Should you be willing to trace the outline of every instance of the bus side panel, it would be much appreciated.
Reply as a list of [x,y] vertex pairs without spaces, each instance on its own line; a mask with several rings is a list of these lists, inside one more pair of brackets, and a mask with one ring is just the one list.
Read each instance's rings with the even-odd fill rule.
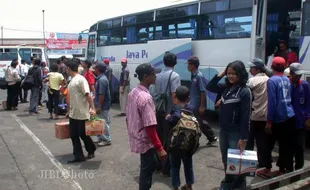
[[299,60],[302,65],[303,63],[303,69],[308,70],[310,70],[310,36],[304,36],[306,37],[301,37],[300,44],[300,49],[299,56],[300,56]]

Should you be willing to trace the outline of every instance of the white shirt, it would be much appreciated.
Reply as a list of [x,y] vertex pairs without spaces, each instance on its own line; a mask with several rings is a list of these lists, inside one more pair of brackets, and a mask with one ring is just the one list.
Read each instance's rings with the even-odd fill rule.
[[28,70],[27,66],[22,64],[18,64],[18,66],[16,68],[18,72],[19,75],[25,77],[27,74]]
[[4,69],[5,75],[5,79],[8,83],[9,86],[16,84],[19,80],[20,82],[20,77],[19,77],[17,69],[10,66],[8,68]]

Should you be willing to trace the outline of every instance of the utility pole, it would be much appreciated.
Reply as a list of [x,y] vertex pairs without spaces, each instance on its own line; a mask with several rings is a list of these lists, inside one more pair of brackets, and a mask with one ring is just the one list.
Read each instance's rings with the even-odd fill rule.
[[1,36],[2,46],[4,44],[3,39],[3,26],[1,26]]
[[42,10],[43,16],[43,34],[44,44],[43,42],[44,46],[45,48],[45,14],[44,16],[45,10]]

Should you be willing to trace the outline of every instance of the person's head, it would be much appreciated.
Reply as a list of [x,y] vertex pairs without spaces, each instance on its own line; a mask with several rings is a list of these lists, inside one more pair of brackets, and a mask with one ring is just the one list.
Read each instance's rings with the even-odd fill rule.
[[94,67],[95,73],[98,77],[101,73],[102,74],[105,73],[107,69],[107,67],[105,63],[100,62]]
[[26,62],[23,58],[21,61],[21,64],[25,65],[26,63]]
[[245,67],[244,63],[242,61],[236,60],[236,61],[229,63],[226,68],[225,73],[227,77],[226,83],[229,85],[234,85],[238,84],[243,86],[244,84],[245,86],[248,80],[248,74]]
[[61,64],[61,60],[59,58],[57,61],[58,66],[59,65]]
[[36,57],[31,57],[30,59],[32,64],[34,64],[35,58]]
[[254,76],[260,73],[265,73],[266,71],[265,65],[263,61],[262,60],[258,58],[254,58],[251,62],[248,62],[248,64],[250,67],[250,72],[252,76]]
[[41,67],[46,67],[47,66],[46,62],[42,61],[41,65],[43,66]]
[[104,59],[104,63],[107,65],[109,65],[110,62],[109,59]]
[[81,60],[79,58],[75,58],[74,60],[79,66],[81,64]]
[[283,73],[285,69],[286,63],[285,59],[281,57],[274,57],[274,59],[273,59],[271,67],[274,72]]
[[152,84],[155,84],[156,78],[156,74],[160,72],[162,70],[158,68],[154,68],[151,64],[147,63],[143,63],[138,66],[135,71],[141,84],[148,86]]
[[58,72],[58,65],[54,63],[50,66],[50,71],[53,72]]
[[189,99],[190,92],[188,88],[185,86],[179,86],[176,90],[175,94],[176,104],[184,104],[188,103]]
[[82,64],[82,67],[85,69],[90,69],[91,65],[92,67],[92,62],[90,60],[86,59]]
[[18,64],[18,59],[13,59],[11,62],[11,67],[16,68]]
[[290,74],[291,78],[293,83],[297,83],[301,78],[302,74],[306,73],[304,72],[306,71],[302,70],[302,65],[299,63],[293,63],[289,66]]
[[188,60],[187,62],[188,66],[187,64],[188,71],[192,72],[196,71],[199,67],[200,63],[198,57],[196,56],[191,56]]
[[127,59],[126,58],[122,58],[121,61],[121,65],[124,67],[128,66],[127,65]]
[[284,52],[285,51],[287,50],[287,43],[283,40],[282,39],[279,43],[279,47],[280,51]]
[[61,62],[66,63],[67,61],[67,60],[66,56],[61,56],[60,60],[61,58]]
[[78,73],[78,65],[77,63],[73,61],[69,61],[67,65],[67,69],[66,71],[68,75],[72,77],[73,76]]
[[39,59],[35,59],[34,64],[36,66],[40,66],[41,64],[41,60]]
[[168,52],[166,52],[163,58],[163,62],[165,66],[173,68],[177,63],[177,57],[174,53]]

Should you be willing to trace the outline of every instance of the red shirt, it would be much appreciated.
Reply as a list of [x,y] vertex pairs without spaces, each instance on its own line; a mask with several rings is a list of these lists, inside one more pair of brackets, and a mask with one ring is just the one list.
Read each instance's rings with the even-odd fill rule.
[[92,84],[93,86],[95,83],[95,78],[92,72],[90,71],[86,71],[83,76],[84,76],[87,81],[89,85],[90,88]]

